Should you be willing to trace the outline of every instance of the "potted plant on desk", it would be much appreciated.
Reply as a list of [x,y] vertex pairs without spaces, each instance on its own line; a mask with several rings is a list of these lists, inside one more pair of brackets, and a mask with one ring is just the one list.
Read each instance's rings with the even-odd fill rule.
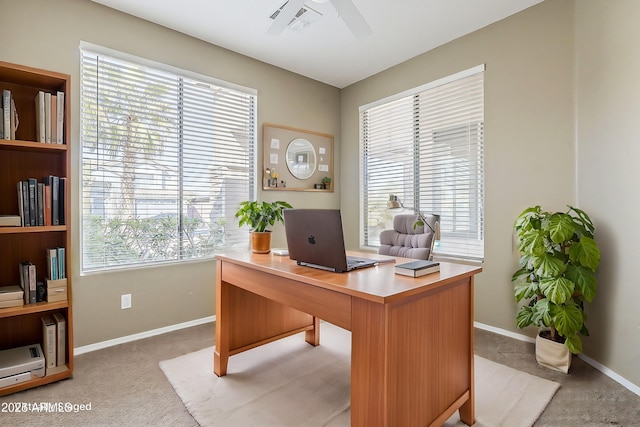
[[528,300],[527,304],[520,307],[516,317],[516,325],[521,328],[533,325],[547,329],[540,332],[536,339],[536,359],[541,365],[568,373],[572,354],[582,353],[582,341],[579,334],[589,336],[585,322],[584,303],[592,301],[596,293],[595,271],[600,261],[600,253],[594,238],[594,226],[587,213],[570,206],[567,212],[544,212],[537,206],[525,210],[517,217],[514,226],[519,241],[520,267],[512,276],[516,302]]
[[271,231],[266,229],[269,225],[273,225],[277,222],[284,222],[283,211],[286,208],[293,208],[289,203],[282,201],[269,202],[247,201],[243,201],[235,215],[239,220],[239,226],[249,225],[251,229],[251,248],[254,253],[269,253],[271,248]]

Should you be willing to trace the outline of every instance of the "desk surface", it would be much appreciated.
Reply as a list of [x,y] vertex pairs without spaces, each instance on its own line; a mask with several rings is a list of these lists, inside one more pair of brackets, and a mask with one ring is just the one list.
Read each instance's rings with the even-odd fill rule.
[[[278,256],[271,254],[254,254],[248,251],[217,255],[216,258],[225,261],[289,279],[299,280],[302,275],[306,283],[334,291],[379,303],[389,303],[424,291],[426,287],[433,289],[437,287],[445,286],[461,277],[474,275],[482,271],[481,267],[444,262],[440,263],[441,268],[439,272],[430,274],[416,278],[395,274],[393,262],[384,262],[372,267],[360,269],[345,273],[336,273],[305,266],[300,266],[293,260],[286,256]],[[383,260],[388,261],[390,257],[376,254],[348,251],[350,255]],[[397,263],[409,262],[414,260],[405,258],[395,258]]]

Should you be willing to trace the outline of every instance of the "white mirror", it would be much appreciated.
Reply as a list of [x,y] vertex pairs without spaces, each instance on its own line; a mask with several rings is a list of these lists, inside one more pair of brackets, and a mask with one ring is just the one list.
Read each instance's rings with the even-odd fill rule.
[[286,158],[287,166],[290,172],[295,178],[302,179],[307,179],[312,176],[316,169],[316,155],[313,145],[307,140],[303,138],[296,138],[289,143],[286,152]]

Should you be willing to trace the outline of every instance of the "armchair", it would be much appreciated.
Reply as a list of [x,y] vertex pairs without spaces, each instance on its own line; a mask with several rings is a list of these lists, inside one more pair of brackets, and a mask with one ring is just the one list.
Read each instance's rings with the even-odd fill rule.
[[435,214],[430,214],[422,215],[422,219],[427,223],[423,226],[418,225],[414,229],[414,224],[418,219],[418,215],[412,214],[398,214],[393,219],[393,230],[383,230],[380,234],[380,246],[378,252],[380,254],[410,258],[421,259],[433,259],[433,248],[436,241],[440,239],[440,216]]

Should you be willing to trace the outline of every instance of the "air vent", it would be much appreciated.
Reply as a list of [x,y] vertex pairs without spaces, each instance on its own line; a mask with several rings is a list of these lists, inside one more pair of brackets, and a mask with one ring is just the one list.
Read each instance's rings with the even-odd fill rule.
[[[300,32],[306,28],[322,16],[320,13],[312,9],[306,5],[303,5],[293,18],[286,27],[293,31]],[[273,20],[277,17],[288,2],[288,1],[283,4],[268,17]]]

